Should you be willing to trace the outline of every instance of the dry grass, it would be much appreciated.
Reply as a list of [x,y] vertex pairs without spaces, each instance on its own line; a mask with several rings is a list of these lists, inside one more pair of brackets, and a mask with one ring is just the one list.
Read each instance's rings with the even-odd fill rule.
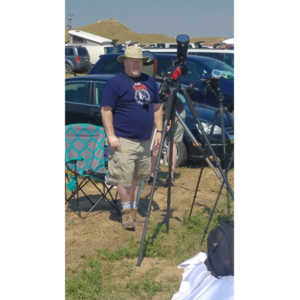
[[[96,257],[102,264],[102,272],[107,272],[108,294],[118,286],[123,286],[123,292],[115,291],[116,298],[105,297],[100,299],[129,299],[170,299],[172,294],[177,290],[181,281],[181,271],[175,266],[182,261],[206,249],[200,245],[200,237],[197,233],[189,237],[185,231],[184,219],[190,209],[200,169],[191,167],[177,168],[177,179],[171,195],[171,208],[170,229],[169,233],[163,233],[159,234],[162,244],[158,244],[157,249],[160,253],[151,257],[145,257],[140,267],[135,267],[137,260],[136,256],[116,260],[101,260],[100,252],[106,250],[108,254],[131,244],[139,247],[143,229],[143,225],[138,225],[135,232],[123,230],[120,221],[108,210],[100,209],[91,213],[86,219],[81,219],[72,211],[66,211],[66,233],[65,237],[66,249],[66,273],[69,278],[73,276],[91,259]],[[203,174],[195,206],[193,212],[193,216],[203,212],[207,208],[212,208],[220,186],[220,182],[210,168],[206,168]],[[167,187],[159,186],[153,197],[153,207],[148,228],[147,237],[153,236],[153,229],[164,220],[167,204]],[[134,287],[134,283],[139,282],[150,274],[153,281],[159,283],[163,286],[153,294],[153,298],[144,298],[140,295],[127,295]],[[145,185],[142,192],[141,205],[146,206],[146,199],[151,190],[151,186]],[[226,194],[224,189],[219,206],[224,207],[226,202]],[[160,176],[162,181],[166,177],[167,171],[166,167],[162,167]],[[229,181],[233,185],[233,169],[229,173]],[[189,243],[190,245],[187,251],[182,243]],[[90,188],[89,193],[94,194],[94,190]],[[179,242],[181,234],[184,241]],[[127,276],[122,276],[123,272]]]
[[[165,35],[161,34],[147,34],[137,33],[133,31],[115,19],[111,18],[112,19],[105,19],[98,21],[95,23],[84,26],[79,27],[74,29],[81,30],[114,40],[118,40],[119,43],[122,43],[128,40],[135,41],[142,43],[168,42],[175,42],[175,37],[169,37]],[[213,42],[218,42],[223,40],[227,37],[191,37],[192,42],[198,41]],[[66,29],[65,34],[65,38],[68,42],[68,34]]]

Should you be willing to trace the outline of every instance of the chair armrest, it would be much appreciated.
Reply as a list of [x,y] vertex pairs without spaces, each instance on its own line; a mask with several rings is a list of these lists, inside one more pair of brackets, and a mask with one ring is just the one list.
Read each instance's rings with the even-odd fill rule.
[[81,157],[74,157],[76,158],[68,159],[66,157],[65,162],[66,164],[71,163],[77,163],[75,162],[80,161],[84,159]]

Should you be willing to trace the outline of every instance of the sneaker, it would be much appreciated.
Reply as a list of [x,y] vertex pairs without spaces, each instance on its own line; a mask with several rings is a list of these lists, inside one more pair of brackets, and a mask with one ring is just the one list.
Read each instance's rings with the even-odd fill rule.
[[135,225],[132,215],[131,210],[127,209],[127,210],[122,211],[122,225],[124,229],[129,230],[135,230]]

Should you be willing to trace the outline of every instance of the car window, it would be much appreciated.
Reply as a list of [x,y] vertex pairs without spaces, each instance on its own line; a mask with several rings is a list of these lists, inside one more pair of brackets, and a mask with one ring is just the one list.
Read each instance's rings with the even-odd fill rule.
[[[232,59],[230,59],[234,56],[233,55],[229,53],[203,53],[204,56],[207,56],[212,57],[219,60],[223,61],[228,64],[232,66],[233,65],[232,63]],[[202,56],[202,53],[201,54]]]
[[114,74],[119,73],[124,71],[124,67],[123,64],[118,62],[116,58],[112,58],[114,59],[101,60],[100,58],[99,63],[100,64],[96,64],[93,71],[94,74]]
[[74,56],[74,53],[73,48],[68,47],[66,48],[65,49],[65,55],[68,56]]
[[104,51],[106,55],[107,54],[113,53],[117,50],[116,49],[115,47],[105,47]]
[[163,76],[167,75],[167,72],[171,70],[172,66],[172,63],[175,58],[165,57],[159,57],[157,58],[158,62],[157,69],[157,73],[159,76]]
[[198,62],[197,63],[192,61],[187,61],[187,66],[188,70],[186,74],[182,75],[180,79],[181,82],[192,82],[192,83],[197,81],[203,77],[203,75],[206,71],[203,65]]
[[233,67],[234,65],[234,55],[230,53],[224,53],[224,62],[228,64]]
[[68,102],[80,103],[84,103],[88,104],[89,96],[89,83],[87,82],[70,82],[66,84],[65,93],[65,101]]
[[88,56],[88,53],[86,48],[82,47],[78,47],[77,49],[78,51],[78,55],[81,56]]
[[106,82],[96,82],[95,85],[95,99],[96,105],[101,105],[102,103],[102,96],[104,88],[106,84]]
[[224,78],[233,79],[234,77],[234,72],[233,68],[229,65],[221,61],[214,59],[210,59],[202,63],[204,68],[208,73],[208,75],[210,75],[212,70],[218,70],[226,77]]
[[189,53],[193,55],[194,55],[210,57],[223,61],[229,65],[233,67],[234,63],[233,61],[234,59],[234,54],[232,53],[225,53],[219,52],[221,53],[207,52],[192,52],[194,53]]

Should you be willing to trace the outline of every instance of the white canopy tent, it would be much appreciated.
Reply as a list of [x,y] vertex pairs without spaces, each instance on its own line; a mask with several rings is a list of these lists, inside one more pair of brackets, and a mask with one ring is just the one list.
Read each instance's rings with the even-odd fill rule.
[[79,41],[82,43],[89,43],[99,45],[104,45],[111,44],[112,42],[112,40],[104,37],[87,32],[79,30],[69,30],[68,32],[69,34],[71,43],[77,42]]
[[234,43],[234,39],[232,38],[228,39],[227,39],[222,42],[222,43],[230,45],[233,45]]

